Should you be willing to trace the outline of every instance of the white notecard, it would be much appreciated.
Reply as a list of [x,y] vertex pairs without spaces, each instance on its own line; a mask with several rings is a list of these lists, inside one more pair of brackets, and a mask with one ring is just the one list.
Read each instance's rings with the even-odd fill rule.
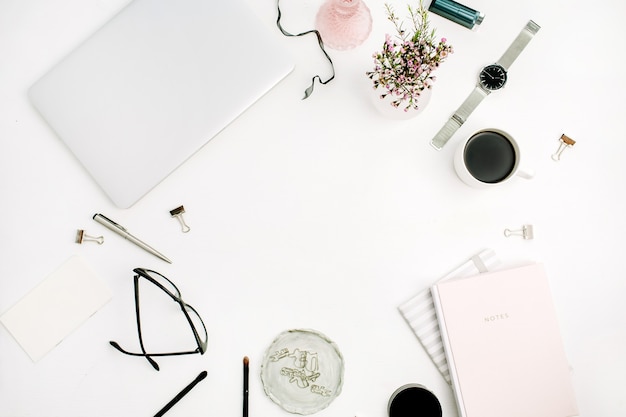
[[112,298],[111,292],[107,285],[87,263],[81,256],[73,256],[32,290],[0,317],[3,324],[35,363],[39,360]]

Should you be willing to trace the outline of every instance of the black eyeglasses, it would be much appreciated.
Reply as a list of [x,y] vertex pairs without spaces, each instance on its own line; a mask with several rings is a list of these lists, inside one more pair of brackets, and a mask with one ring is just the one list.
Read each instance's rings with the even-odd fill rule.
[[[137,268],[133,270],[136,274],[134,277],[134,287],[136,318],[139,341],[142,353],[137,353],[129,352],[121,348],[118,343],[110,340],[110,344],[119,351],[128,355],[145,357],[152,366],[158,371],[160,367],[151,357],[162,356],[173,356],[193,354],[199,353],[204,354],[207,349],[208,334],[203,321],[200,316],[194,308],[182,300],[180,292],[174,283],[164,276],[157,272],[141,268]],[[139,295],[139,278],[143,278],[160,289],[179,305],[193,333],[197,346],[196,350],[165,353],[148,353],[144,346],[141,327]]]

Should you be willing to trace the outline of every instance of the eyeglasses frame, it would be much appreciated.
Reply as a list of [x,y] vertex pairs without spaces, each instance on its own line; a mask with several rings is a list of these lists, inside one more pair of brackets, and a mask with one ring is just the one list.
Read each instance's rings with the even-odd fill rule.
[[[110,340],[110,344],[119,351],[125,354],[133,356],[144,356],[152,366],[158,371],[160,367],[151,357],[168,356],[176,356],[200,353],[201,355],[205,353],[207,349],[208,339],[208,333],[203,320],[195,308],[183,301],[180,291],[176,285],[169,279],[156,271],[143,268],[135,268],[134,286],[136,321],[140,346],[142,353],[136,353],[127,351],[120,347],[118,343]],[[197,344],[197,348],[193,351],[189,351],[162,353],[147,353],[143,341],[141,329],[139,293],[139,278],[143,278],[155,285],[176,302],[180,307],[186,319],[189,324]],[[188,310],[191,310],[199,319],[204,331],[205,339],[201,338],[189,314]],[[150,272],[164,279],[175,289],[176,295],[150,276]]]

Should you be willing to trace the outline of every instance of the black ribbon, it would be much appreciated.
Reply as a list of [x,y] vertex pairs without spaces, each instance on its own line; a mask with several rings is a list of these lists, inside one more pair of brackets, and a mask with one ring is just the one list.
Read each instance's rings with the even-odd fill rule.
[[297,37],[306,35],[312,33],[316,35],[320,48],[330,63],[332,72],[332,76],[328,79],[324,81],[319,75],[315,75],[312,79],[311,84],[305,91],[304,99],[308,98],[312,94],[314,87],[315,81],[318,80],[320,84],[324,85],[328,83],[334,79],[335,75],[334,66],[332,61],[330,57],[324,48],[324,44],[322,38],[320,34],[317,30],[311,30],[296,34],[292,34],[284,30],[280,23],[281,17],[282,15],[279,4],[280,0],[277,0],[277,7],[278,15],[276,23],[283,35],[291,37]]

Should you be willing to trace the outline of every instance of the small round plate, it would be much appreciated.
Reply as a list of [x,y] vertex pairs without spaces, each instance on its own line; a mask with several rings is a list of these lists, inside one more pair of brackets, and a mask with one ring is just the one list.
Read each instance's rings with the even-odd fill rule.
[[261,367],[261,377],[265,392],[274,402],[288,412],[305,415],[314,413],[327,407],[341,392],[343,381],[344,367],[343,358],[335,343],[318,331],[306,329],[296,329],[283,332],[275,339],[266,351]]

